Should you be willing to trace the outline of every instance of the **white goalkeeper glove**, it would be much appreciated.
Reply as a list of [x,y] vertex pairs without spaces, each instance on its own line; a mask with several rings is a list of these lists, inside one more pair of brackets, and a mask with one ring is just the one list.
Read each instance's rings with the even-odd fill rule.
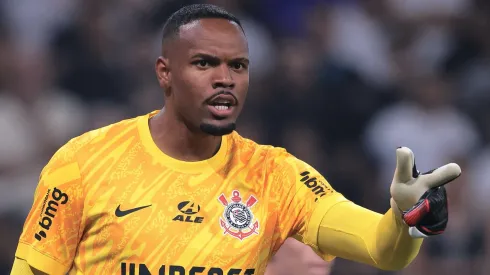
[[409,234],[414,238],[424,238],[443,233],[447,225],[448,219],[448,214],[447,195],[444,185],[459,177],[461,173],[461,169],[459,165],[451,163],[422,174],[417,169],[415,163],[415,158],[413,153],[408,147],[401,147],[396,150],[397,164],[393,180],[390,189],[391,197],[391,206],[393,210],[400,213],[403,220],[409,227]]

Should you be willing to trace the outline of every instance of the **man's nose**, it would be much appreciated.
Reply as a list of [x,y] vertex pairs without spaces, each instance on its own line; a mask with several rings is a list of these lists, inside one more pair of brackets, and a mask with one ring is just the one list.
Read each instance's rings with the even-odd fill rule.
[[233,89],[235,86],[235,82],[233,78],[231,70],[226,64],[223,64],[216,68],[215,67],[216,72],[214,76],[213,82],[212,84],[214,89],[220,88]]

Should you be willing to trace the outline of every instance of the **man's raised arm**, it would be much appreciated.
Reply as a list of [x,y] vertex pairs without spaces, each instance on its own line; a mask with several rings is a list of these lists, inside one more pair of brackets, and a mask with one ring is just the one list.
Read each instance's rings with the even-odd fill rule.
[[422,175],[416,170],[413,153],[407,148],[398,148],[397,153],[397,166],[391,188],[391,209],[382,215],[361,207],[349,201],[340,202],[329,209],[323,217],[318,230],[318,243],[319,249],[343,258],[371,265],[384,270],[399,270],[411,263],[418,253],[422,243],[422,238],[442,233],[446,227],[448,219],[447,202],[447,196],[443,185],[457,178],[462,172],[457,164],[449,164]]
[[461,175],[461,168],[456,164],[449,164],[424,174],[420,174],[415,167],[414,155],[409,148],[398,148],[396,152],[397,158],[397,165],[390,190],[391,196],[391,208],[383,215],[355,204],[333,189],[324,177],[309,165],[291,155],[278,157],[274,169],[278,171],[275,184],[282,184],[282,205],[278,223],[284,229],[289,229],[288,236],[292,236],[310,246],[318,254],[327,260],[337,257],[371,265],[384,270],[399,270],[411,263],[419,252],[423,238],[443,233],[448,221],[447,197],[444,185]]

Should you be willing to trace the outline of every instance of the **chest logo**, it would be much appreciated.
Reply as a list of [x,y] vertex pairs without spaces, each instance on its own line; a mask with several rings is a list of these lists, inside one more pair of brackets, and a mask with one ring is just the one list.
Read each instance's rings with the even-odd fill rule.
[[244,204],[242,201],[239,191],[235,190],[232,193],[231,202],[229,202],[224,194],[222,194],[217,198],[225,208],[223,213],[223,217],[219,220],[220,225],[223,230],[225,235],[228,234],[238,239],[242,240],[255,234],[258,234],[259,222],[255,219],[254,221],[254,215],[250,209],[257,203],[257,199],[252,194]]

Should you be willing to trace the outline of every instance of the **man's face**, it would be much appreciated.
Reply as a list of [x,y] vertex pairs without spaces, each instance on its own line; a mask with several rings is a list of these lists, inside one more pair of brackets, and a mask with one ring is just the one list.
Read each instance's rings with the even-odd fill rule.
[[156,68],[161,87],[166,88],[166,108],[171,110],[193,131],[198,131],[217,136],[231,133],[235,128],[235,123],[244,104],[249,85],[248,56],[248,48],[246,38],[240,27],[236,24],[224,19],[202,19],[190,23],[181,27],[178,36],[168,43],[164,58],[159,58]]

